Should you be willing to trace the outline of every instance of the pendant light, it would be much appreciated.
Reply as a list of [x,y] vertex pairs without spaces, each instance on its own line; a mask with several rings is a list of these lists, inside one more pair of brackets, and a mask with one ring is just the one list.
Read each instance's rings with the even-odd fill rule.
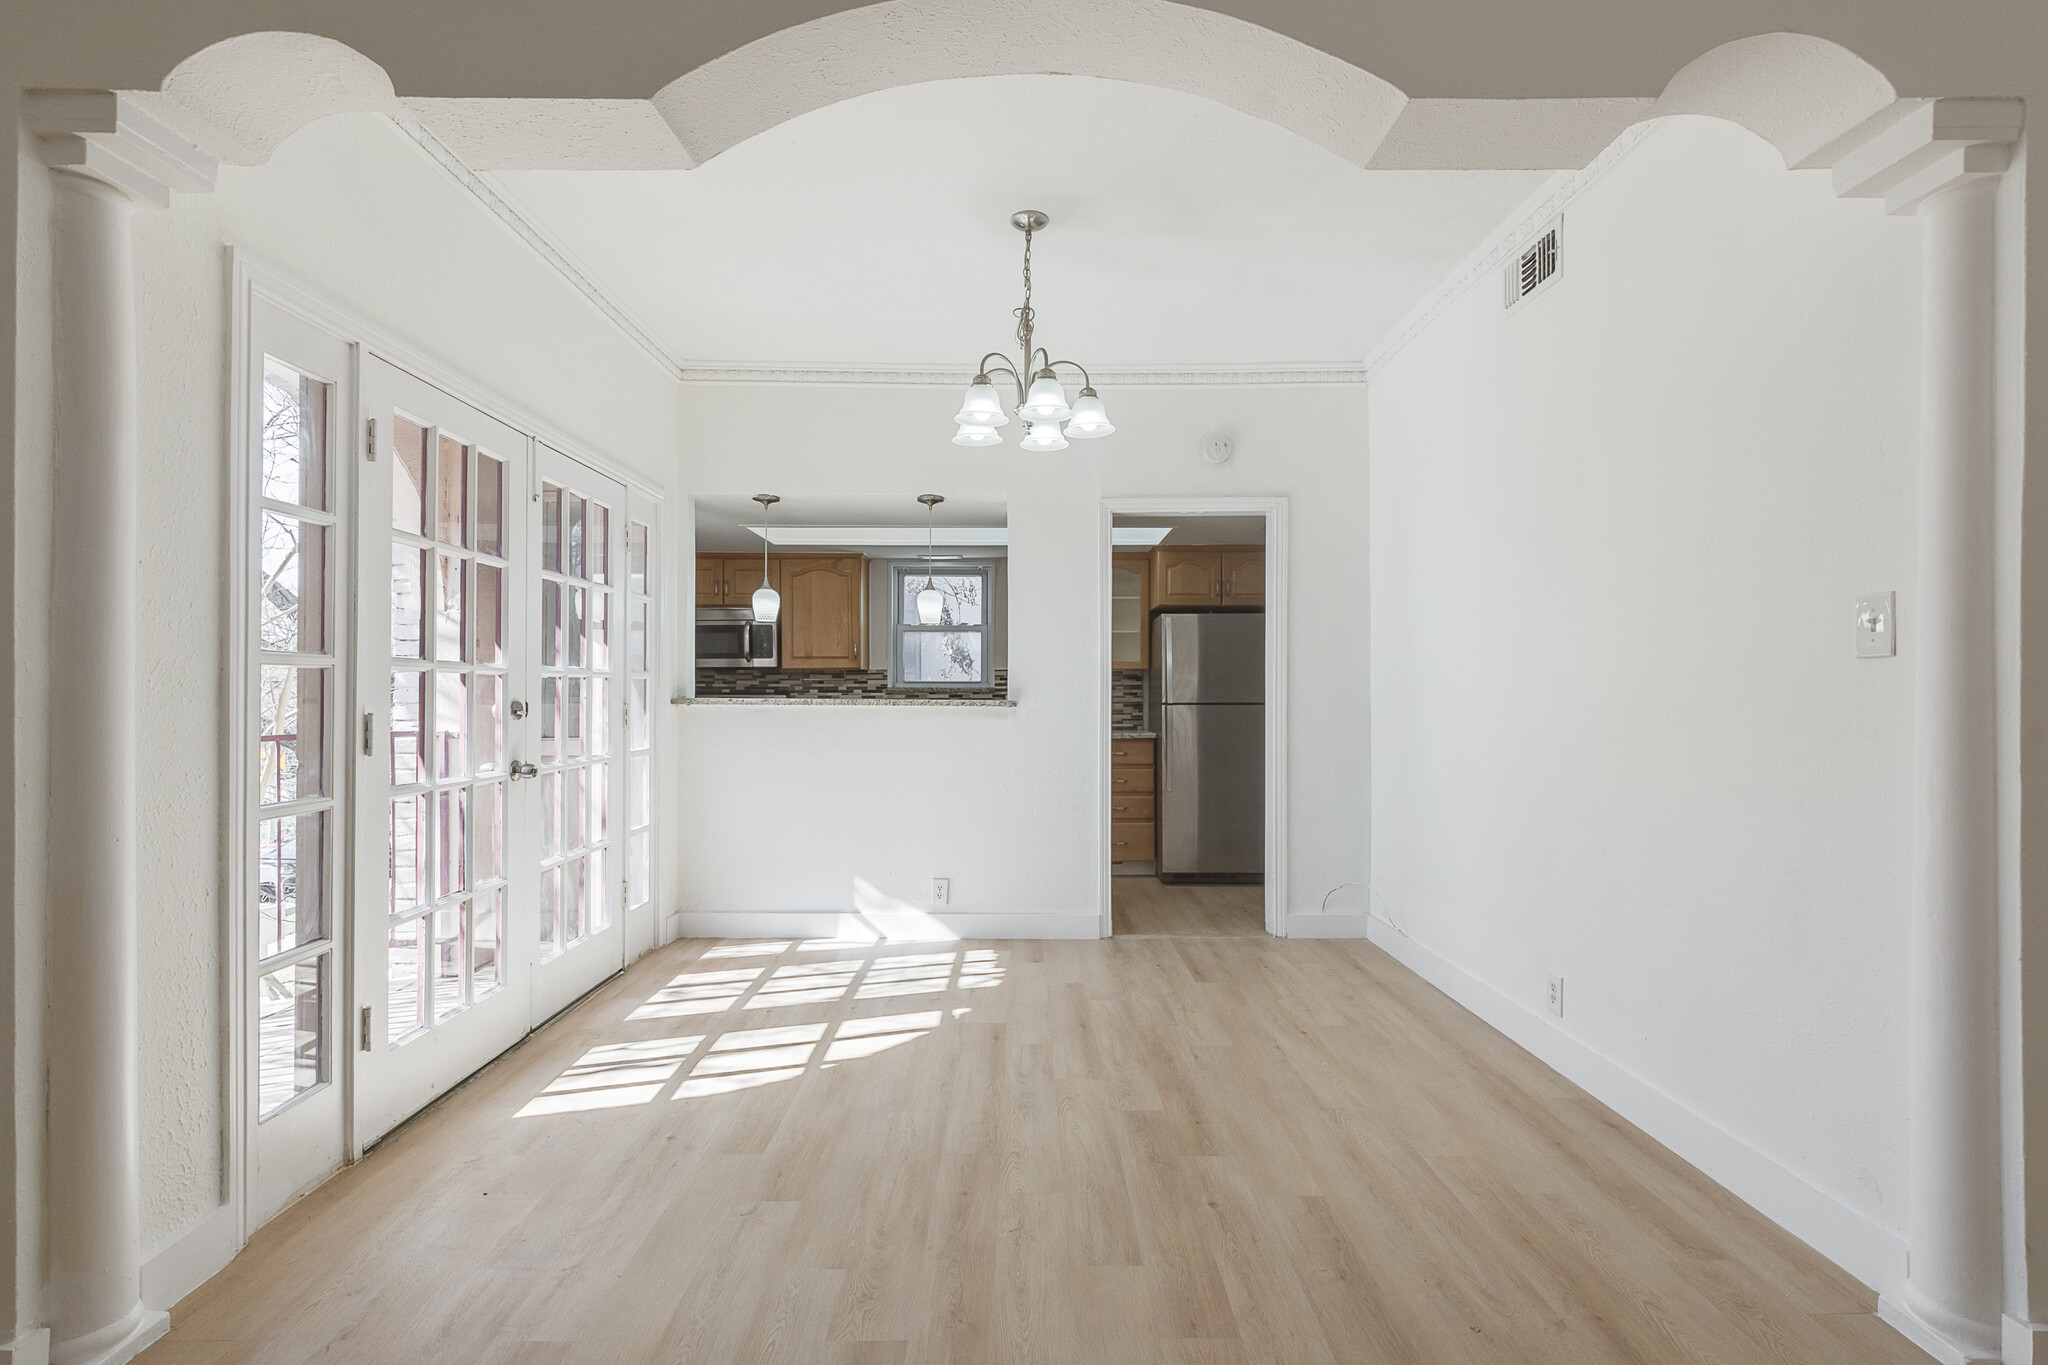
[[922,625],[936,625],[942,623],[944,608],[943,595],[936,589],[932,576],[932,565],[934,553],[932,518],[935,506],[945,500],[940,494],[924,494],[917,499],[926,506],[928,523],[927,578],[923,588],[917,595],[915,603],[919,621]]
[[[751,601],[753,620],[758,623],[773,623],[778,619],[780,604],[779,594],[770,586],[768,558],[769,543],[764,523],[763,531],[763,574],[762,585],[752,595]],[[780,501],[779,495],[754,495],[753,500],[763,506],[765,523],[774,504]]]

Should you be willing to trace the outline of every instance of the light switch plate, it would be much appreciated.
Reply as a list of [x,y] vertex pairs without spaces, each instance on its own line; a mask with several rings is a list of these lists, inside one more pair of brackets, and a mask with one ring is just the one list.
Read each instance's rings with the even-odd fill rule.
[[1860,658],[1893,657],[1896,653],[1895,593],[1888,591],[1861,595],[1856,599],[1856,656]]

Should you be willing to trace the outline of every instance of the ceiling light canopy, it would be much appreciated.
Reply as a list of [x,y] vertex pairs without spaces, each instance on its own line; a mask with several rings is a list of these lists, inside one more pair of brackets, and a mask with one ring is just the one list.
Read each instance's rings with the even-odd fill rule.
[[[1070,439],[1099,438],[1114,432],[1086,369],[1074,361],[1053,360],[1045,349],[1035,346],[1035,314],[1032,304],[1031,248],[1034,234],[1050,223],[1046,213],[1026,209],[1012,215],[1011,223],[1025,234],[1023,265],[1024,302],[1015,312],[1022,365],[1013,365],[1000,352],[984,355],[955,420],[958,427],[953,443],[966,447],[992,446],[1003,442],[997,429],[1010,421],[992,376],[999,373],[1009,378],[1018,397],[1015,410],[1027,425],[1019,448],[1040,453],[1066,449]],[[1080,371],[1083,385],[1078,400],[1070,406],[1065,388],[1055,372],[1062,365]],[[1025,377],[1031,375],[1027,394]]]

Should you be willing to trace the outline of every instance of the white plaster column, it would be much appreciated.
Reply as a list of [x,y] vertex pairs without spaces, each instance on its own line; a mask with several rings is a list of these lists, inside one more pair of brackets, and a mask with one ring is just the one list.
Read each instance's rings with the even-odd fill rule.
[[140,1147],[136,750],[137,522],[137,359],[133,221],[138,202],[168,204],[170,183],[211,182],[211,163],[111,94],[31,95],[27,111],[56,175],[53,251],[55,415],[51,692],[46,956],[47,1135],[44,1170],[43,1293],[54,1365],[106,1365],[127,1360],[167,1329],[167,1316],[141,1304]]
[[1843,193],[1885,196],[1890,212],[1918,214],[1922,228],[1922,322],[1917,580],[1901,618],[1916,660],[1909,1020],[1908,1268],[1905,1285],[1885,1295],[1879,1310],[1894,1325],[1948,1361],[1998,1361],[2002,1307],[1993,618],[1994,284],[1994,191],[2020,120],[2016,101],[1932,101],[1843,158],[1834,173]]

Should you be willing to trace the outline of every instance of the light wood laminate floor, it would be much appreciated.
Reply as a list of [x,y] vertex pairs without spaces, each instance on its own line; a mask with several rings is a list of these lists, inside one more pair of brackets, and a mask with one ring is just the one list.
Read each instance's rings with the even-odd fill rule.
[[233,1362],[752,1362],[1250,1365],[1254,1362],[1903,1365],[1927,1359],[1872,1316],[1874,1296],[1364,942],[1163,938],[863,947],[687,942],[659,951],[410,1128],[274,1220],[227,1270],[175,1307],[171,1335],[140,1358],[151,1365]]
[[1264,886],[1220,884],[1167,884],[1148,876],[1116,876],[1112,878],[1112,931],[1119,936],[1251,937],[1264,935]]

